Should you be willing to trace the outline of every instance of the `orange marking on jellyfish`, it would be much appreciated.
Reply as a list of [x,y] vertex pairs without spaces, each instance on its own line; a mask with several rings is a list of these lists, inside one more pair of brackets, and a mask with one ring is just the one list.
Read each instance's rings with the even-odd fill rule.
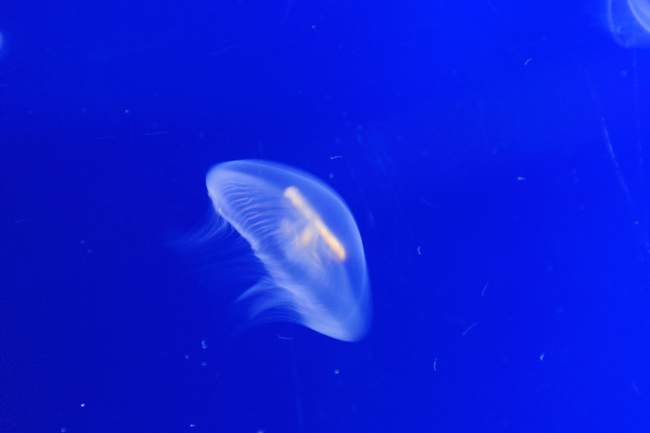
[[[345,249],[341,243],[325,224],[315,210],[314,210],[296,187],[292,186],[285,189],[284,196],[290,200],[293,206],[297,208],[303,215],[317,230],[320,236],[337,256],[340,261],[344,261],[346,257],[346,253]],[[312,236],[311,227],[307,227],[302,236],[303,244],[307,244],[311,240]]]

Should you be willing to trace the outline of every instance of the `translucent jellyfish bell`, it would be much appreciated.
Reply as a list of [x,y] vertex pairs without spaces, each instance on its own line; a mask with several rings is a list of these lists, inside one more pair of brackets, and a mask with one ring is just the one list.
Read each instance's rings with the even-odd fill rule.
[[249,242],[255,255],[265,267],[268,274],[238,299],[250,298],[253,302],[249,314],[253,320],[280,320],[296,322],[328,336],[345,341],[360,340],[368,330],[371,313],[370,293],[362,242],[356,223],[344,202],[331,188],[312,176],[289,166],[258,160],[242,160],[218,164],[209,171],[206,181],[209,195],[217,212]]
[[605,0],[605,15],[607,27],[615,41],[620,45],[624,47],[650,47],[650,0]]

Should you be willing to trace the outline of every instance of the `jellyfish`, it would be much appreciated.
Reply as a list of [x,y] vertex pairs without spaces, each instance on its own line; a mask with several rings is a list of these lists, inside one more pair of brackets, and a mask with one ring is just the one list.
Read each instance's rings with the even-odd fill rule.
[[1,31],[0,34],[0,60],[2,60],[4,56],[6,50],[5,45],[5,38],[2,33]]
[[607,27],[615,41],[620,45],[624,47],[650,47],[650,0],[606,0],[605,7],[605,17]]
[[270,321],[285,321],[298,323],[322,334],[344,341],[356,341],[364,337],[369,327],[371,312],[371,297],[363,247],[359,231],[351,212],[338,194],[318,179],[300,170],[281,164],[258,160],[240,160],[218,164],[208,172],[206,180],[208,192],[216,212],[250,244],[253,253],[263,265],[265,274],[237,300],[251,300],[247,315],[255,323]]

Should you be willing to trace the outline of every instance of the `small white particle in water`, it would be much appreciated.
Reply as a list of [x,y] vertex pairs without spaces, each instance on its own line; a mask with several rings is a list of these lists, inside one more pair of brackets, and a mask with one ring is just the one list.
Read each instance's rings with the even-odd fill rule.
[[420,256],[421,253],[421,246],[418,246],[417,251]]
[[341,372],[337,369],[335,369],[334,372],[334,374],[338,374]]
[[281,336],[283,335],[277,334],[277,336],[279,339],[286,340],[293,340],[293,337]]
[[543,361],[545,354],[546,353],[542,353],[539,358],[541,362],[542,361]]
[[81,407],[85,407],[85,403],[81,403],[80,407],[81,405]]
[[207,349],[208,346],[207,346],[205,338],[201,343],[202,349]]
[[436,371],[437,371],[436,364],[437,366],[437,358],[435,358],[434,361],[433,366],[433,370]]
[[476,322],[472,324],[461,334],[464,336],[475,326],[479,323],[477,322]]

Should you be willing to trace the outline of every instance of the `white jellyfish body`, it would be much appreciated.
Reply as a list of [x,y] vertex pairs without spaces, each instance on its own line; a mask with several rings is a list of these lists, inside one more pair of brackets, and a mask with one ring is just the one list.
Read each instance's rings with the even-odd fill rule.
[[361,237],[351,213],[340,197],[328,186],[305,172],[280,164],[257,160],[242,160],[218,164],[209,171],[206,180],[209,195],[218,214],[222,217],[249,242],[255,255],[265,267],[267,275],[240,297],[254,300],[249,312],[251,319],[280,320],[297,322],[325,335],[345,341],[356,341],[364,336],[369,327],[371,306],[370,291]]
[[606,7],[605,14],[607,28],[616,42],[623,47],[650,47],[650,0],[606,0],[605,7]]

